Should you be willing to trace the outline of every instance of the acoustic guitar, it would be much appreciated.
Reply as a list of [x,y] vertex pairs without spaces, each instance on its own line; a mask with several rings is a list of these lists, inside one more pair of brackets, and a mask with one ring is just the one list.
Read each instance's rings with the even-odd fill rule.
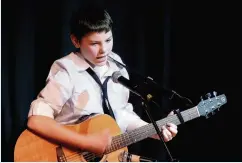
[[[64,126],[81,134],[96,133],[101,131],[107,128],[109,128],[112,135],[113,136],[111,145],[107,148],[105,154],[101,157],[87,151],[83,151],[71,148],[54,142],[46,139],[38,135],[27,129],[22,132],[17,141],[15,145],[14,154],[14,161],[17,162],[60,162],[73,162],[77,161],[86,162],[120,162],[119,156],[125,151],[127,152],[128,150],[127,146],[147,138],[157,133],[152,123],[128,132],[122,133],[120,129],[117,124],[113,118],[107,115],[103,114],[104,115],[98,115],[88,119],[78,124],[72,125],[64,125]],[[179,116],[175,114],[162,119],[156,122],[159,128],[169,122],[173,123],[177,125],[181,124],[181,122],[186,122],[202,116],[204,116],[207,118],[214,114],[219,108],[227,102],[227,97],[223,94],[204,100],[202,99],[197,106],[185,110],[180,112]]]

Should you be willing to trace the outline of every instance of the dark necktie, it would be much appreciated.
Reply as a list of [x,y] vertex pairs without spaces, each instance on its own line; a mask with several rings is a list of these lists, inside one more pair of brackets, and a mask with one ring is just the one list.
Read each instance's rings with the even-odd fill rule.
[[89,73],[98,84],[100,87],[102,91],[102,105],[104,112],[104,113],[109,115],[115,119],[115,117],[110,104],[108,98],[107,89],[107,85],[108,81],[110,78],[110,76],[108,76],[105,80],[103,84],[102,84],[100,80],[94,71],[89,67],[86,71]]

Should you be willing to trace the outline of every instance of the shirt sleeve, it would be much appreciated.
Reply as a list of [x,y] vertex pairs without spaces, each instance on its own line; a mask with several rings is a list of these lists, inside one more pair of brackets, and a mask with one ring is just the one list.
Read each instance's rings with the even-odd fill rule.
[[116,116],[117,123],[121,125],[118,126],[121,126],[121,130],[125,132],[125,131],[129,131],[133,130],[137,128],[145,125],[148,124],[148,123],[142,120],[133,110],[133,105],[131,103],[127,103],[127,105],[123,108],[117,111],[116,112],[115,116]]
[[41,90],[37,97],[31,104],[28,116],[29,117],[33,115],[40,115],[47,116],[51,118],[55,118],[56,115],[59,114],[63,106],[66,102],[71,96],[72,95],[73,85],[70,77],[68,73],[64,67],[59,63],[55,62],[52,66],[50,70],[49,74],[47,78],[45,87]]
[[[122,126],[121,130],[124,131],[130,131],[137,128],[145,125],[148,124],[148,123],[144,121],[134,112],[133,105],[130,103],[128,103],[130,92],[126,87],[123,87],[124,91],[125,100],[125,104],[123,108],[116,111],[117,123],[121,125],[118,126]],[[121,71],[120,69],[120,71],[125,78],[129,79],[129,76],[127,70],[123,68]]]

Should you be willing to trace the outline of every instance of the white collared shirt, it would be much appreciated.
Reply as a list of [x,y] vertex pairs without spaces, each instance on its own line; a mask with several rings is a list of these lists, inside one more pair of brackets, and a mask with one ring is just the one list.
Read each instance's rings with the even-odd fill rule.
[[[92,113],[103,114],[101,90],[100,86],[96,82],[86,71],[90,66],[85,60],[80,53],[73,53],[73,52],[68,55],[55,61],[51,67],[49,74],[47,78],[46,85],[39,94],[36,99],[32,102],[28,116],[39,115],[47,116],[54,119],[61,124],[72,124],[77,122],[84,115],[89,115]],[[107,86],[108,99],[112,108],[117,122],[122,132],[135,129],[146,124],[133,110],[132,104],[128,103],[129,95],[129,90],[120,84],[114,82],[110,79]],[[108,60],[108,65],[93,68],[93,69],[103,83],[108,76],[112,76],[113,72],[120,71],[124,77],[129,78],[129,76],[125,68],[120,68],[113,62]],[[113,52],[109,55],[114,59],[122,63],[123,63],[120,57]]]

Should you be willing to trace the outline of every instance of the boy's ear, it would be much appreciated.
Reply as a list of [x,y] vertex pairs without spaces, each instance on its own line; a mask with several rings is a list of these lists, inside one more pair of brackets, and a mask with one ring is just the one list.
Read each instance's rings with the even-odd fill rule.
[[80,43],[76,36],[72,34],[70,36],[72,42],[75,47],[76,48],[80,48]]

